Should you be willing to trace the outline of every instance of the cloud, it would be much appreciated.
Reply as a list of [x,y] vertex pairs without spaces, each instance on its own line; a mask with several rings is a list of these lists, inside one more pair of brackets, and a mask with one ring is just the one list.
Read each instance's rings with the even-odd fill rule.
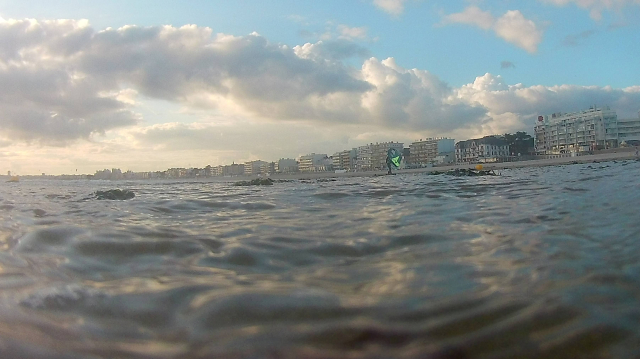
[[581,8],[588,10],[592,19],[597,20],[601,20],[603,11],[608,10],[613,10],[620,11],[627,6],[640,5],[640,0],[539,0],[545,3],[550,3],[559,6],[565,6],[568,4],[572,3]]
[[[614,89],[610,87],[566,85],[548,86],[537,85],[528,87],[521,84],[511,85],[504,83],[502,77],[488,73],[476,78],[474,82],[456,89],[456,95],[462,102],[481,105],[488,109],[488,116],[492,119],[487,123],[493,126],[498,132],[517,129],[519,123],[520,129],[531,130],[533,121],[537,114],[549,114],[557,112],[568,112],[584,110],[595,104],[602,106],[608,105],[617,112],[619,118],[636,117],[640,100],[640,90],[637,86],[623,89]],[[507,126],[497,120],[504,117],[518,119]]]
[[[49,146],[37,153],[63,156],[66,152],[77,164],[83,161],[76,154],[86,151],[101,164],[113,163],[119,156],[134,162],[179,164],[180,158],[197,155],[212,163],[228,163],[229,153],[237,160],[299,155],[303,152],[340,150],[361,145],[363,141],[436,136],[464,138],[531,128],[529,121],[538,113],[579,110],[593,104],[611,105],[622,116],[636,116],[640,99],[640,88],[619,89],[565,85],[550,87],[506,84],[500,76],[486,74],[459,88],[452,87],[429,71],[402,67],[392,58],[382,59],[372,58],[367,50],[346,39],[316,42],[293,47],[272,43],[258,34],[239,36],[212,33],[211,29],[194,26],[125,27],[95,31],[86,22],[67,20],[61,21],[9,20],[0,23],[0,125],[0,144],[11,142],[13,147],[35,142],[67,146],[74,151]],[[153,125],[141,115],[144,100],[184,109],[185,124],[166,114],[169,123]],[[505,17],[505,28],[528,22],[515,12],[494,21],[493,29]],[[348,67],[345,59],[362,58],[362,67]],[[76,138],[93,140],[72,143]],[[13,156],[12,163],[19,163],[21,158]],[[204,124],[206,116],[216,118]]]
[[501,69],[515,68],[515,64],[513,62],[507,61],[502,61],[501,64]]
[[404,4],[407,0],[374,0],[373,2],[375,6],[388,13],[394,16],[398,16],[402,14],[404,10]]
[[493,30],[497,36],[510,43],[531,53],[537,52],[537,48],[542,39],[544,32],[536,23],[531,20],[525,18],[523,14],[517,10],[508,11],[496,20],[489,12],[483,11],[476,6],[471,5],[462,12],[448,15],[444,17],[441,23],[443,25],[458,23],[475,26],[485,30]]
[[271,43],[257,33],[245,36],[213,35],[211,29],[191,25],[178,28],[170,26],[154,27],[128,26],[96,32],[86,24],[72,21],[50,22],[20,20],[1,24],[0,31],[1,45],[0,82],[11,85],[0,88],[1,131],[4,137],[60,144],[143,122],[135,110],[138,96],[180,104],[188,107],[219,111],[230,117],[237,115],[271,123],[302,122],[321,124],[364,124],[390,128],[399,124],[412,129],[453,129],[481,119],[486,112],[484,108],[456,101],[452,96],[452,89],[427,71],[403,69],[392,58],[382,61],[372,58],[365,61],[361,69],[347,67],[341,61],[347,58],[369,56],[368,51],[344,39],[290,47]]
[[382,61],[373,58],[368,60],[363,64],[362,75],[365,80],[374,86],[374,89],[363,95],[362,105],[368,112],[368,116],[374,124],[401,127],[418,130],[449,131],[463,127],[481,120],[487,115],[485,107],[459,101],[453,96],[454,92],[448,85],[427,71],[415,69],[405,69],[397,65],[393,57]]
[[473,25],[486,30],[490,29],[494,24],[495,20],[491,13],[487,11],[483,11],[476,6],[469,6],[460,13],[456,13],[445,16],[442,21],[443,24],[455,23],[459,23],[464,24]]
[[338,61],[353,57],[369,57],[370,54],[368,50],[353,43],[353,42],[342,40],[337,40],[333,41],[320,41],[314,44],[310,43],[296,46],[293,49],[296,55],[302,58],[309,59],[313,59],[317,61],[323,61],[327,60],[334,61]]
[[542,41],[543,32],[534,22],[525,18],[520,11],[516,10],[514,11],[508,11],[495,22],[494,26],[494,30],[498,36],[502,38],[506,41],[526,50],[531,53],[536,53],[538,44]]
[[340,33],[340,38],[352,40],[351,39],[367,39],[367,29],[364,27],[349,27],[345,25],[339,25],[338,30]]
[[[191,26],[177,28],[169,26],[145,28],[130,26],[96,32],[84,21],[65,20],[61,21],[10,20],[0,23],[0,81],[5,85],[0,88],[1,130],[4,136],[55,144],[103,133],[109,130],[138,123],[140,116],[132,111],[135,100],[121,95],[121,90],[129,89],[147,97],[180,103],[189,103],[192,97],[209,93],[210,107],[215,107],[218,101],[233,101],[242,105],[245,110],[258,116],[271,118],[321,120],[328,117],[338,121],[350,121],[355,115],[333,107],[331,103],[349,102],[371,88],[370,84],[353,76],[353,71],[338,62],[299,57],[292,48],[269,43],[265,38],[255,34],[239,37],[224,35],[213,35],[210,29]],[[367,54],[362,49],[343,42],[333,42],[322,46],[324,54],[335,59],[354,54]]]
[[563,41],[562,43],[564,46],[571,47],[578,46],[581,40],[583,40],[587,39],[596,33],[596,31],[594,30],[587,30],[578,34],[572,35],[567,35]]

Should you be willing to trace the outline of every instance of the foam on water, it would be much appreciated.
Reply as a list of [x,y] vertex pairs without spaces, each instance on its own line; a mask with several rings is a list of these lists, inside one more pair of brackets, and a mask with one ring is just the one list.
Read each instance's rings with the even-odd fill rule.
[[[497,177],[454,177],[420,174],[314,181],[277,182],[267,187],[237,187],[231,183],[154,181],[150,182],[56,181],[25,180],[0,189],[0,351],[3,357],[54,358],[187,358],[635,358],[640,350],[640,257],[638,206],[640,199],[640,162],[630,161],[505,170]],[[125,201],[96,201],[89,194],[118,187],[134,191],[135,197]]]

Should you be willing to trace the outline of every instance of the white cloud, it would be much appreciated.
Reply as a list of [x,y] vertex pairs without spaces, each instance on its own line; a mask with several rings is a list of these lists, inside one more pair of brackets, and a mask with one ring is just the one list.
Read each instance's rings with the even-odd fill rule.
[[[463,86],[456,90],[457,97],[466,103],[483,105],[488,110],[489,124],[493,124],[494,128],[526,129],[530,132],[533,120],[537,114],[549,114],[557,112],[567,112],[583,110],[594,104],[601,106],[608,105],[617,111],[619,117],[636,117],[640,100],[640,93],[637,86],[623,89],[614,89],[610,87],[566,85],[548,86],[535,85],[527,87],[522,84],[510,85],[504,83],[502,77],[488,73],[483,76],[477,77],[474,82]],[[505,116],[518,119],[519,123],[512,123],[508,126],[504,126],[498,121]]]
[[397,65],[393,57],[382,61],[372,58],[365,62],[362,69],[362,76],[369,83],[373,85],[374,89],[364,94],[361,105],[368,111],[368,117],[375,123],[381,125],[393,124],[393,126],[416,130],[449,131],[469,125],[483,119],[486,113],[486,108],[473,104],[460,102],[454,95],[453,90],[445,83],[427,71],[415,69],[405,69]]
[[476,6],[469,6],[462,11],[464,12],[451,14],[444,17],[442,23],[444,24],[455,23],[459,23],[471,25],[474,25],[483,29],[486,30],[490,29],[494,25],[495,20],[491,13],[487,11],[483,11]]
[[[192,26],[137,27],[133,26],[95,31],[86,22],[62,21],[9,20],[0,23],[0,127],[0,145],[12,150],[0,153],[3,160],[26,169],[27,158],[57,158],[45,164],[32,160],[31,173],[50,172],[55,167],[94,166],[86,170],[126,166],[136,170],[160,169],[187,164],[183,158],[199,158],[197,166],[260,158],[270,160],[317,151],[336,151],[362,145],[363,141],[394,140],[409,141],[424,137],[449,136],[459,139],[531,128],[529,121],[538,113],[578,110],[593,104],[611,105],[622,116],[636,116],[640,99],[640,87],[619,89],[565,85],[550,87],[506,84],[501,77],[487,74],[460,88],[454,88],[427,70],[403,68],[392,58],[381,60],[369,57],[367,50],[347,40],[323,41],[291,47],[271,43],[258,34],[239,36],[212,33],[211,29]],[[526,36],[509,30],[513,25],[527,26],[527,21],[515,12],[503,17],[504,23],[498,26],[523,47],[531,47],[535,41],[523,41]],[[183,112],[159,116],[146,110],[145,102],[168,104]],[[343,60],[355,57],[366,57],[360,68],[347,67]],[[67,146],[31,146],[32,142]]]
[[[0,88],[1,130],[6,137],[60,144],[73,139],[83,138],[115,128],[133,125],[141,119],[132,110],[133,92],[152,98],[188,103],[191,97],[209,93],[211,99],[223,98],[241,104],[244,109],[260,117],[320,120],[329,117],[337,121],[351,120],[354,115],[332,107],[331,103],[347,102],[370,88],[369,84],[352,76],[352,71],[337,62],[316,61],[299,57],[291,48],[272,44],[257,34],[240,37],[221,35],[213,37],[210,29],[190,25],[179,28],[169,26],[144,28],[131,26],[94,32],[84,21],[76,22],[70,20],[46,22],[31,20],[13,20],[0,23],[0,82],[5,85]],[[358,48],[334,43],[332,47],[325,44],[325,51],[339,57],[339,53],[358,52]]]
[[404,4],[407,0],[374,0],[373,2],[375,6],[392,15],[397,16],[401,15],[404,10]]
[[465,8],[464,12],[451,14],[444,17],[441,24],[461,23],[478,27],[485,30],[493,30],[498,37],[531,53],[537,52],[537,48],[542,39],[544,31],[533,21],[525,18],[523,14],[517,10],[508,11],[500,17],[496,19],[488,11],[483,11],[476,6],[472,5]]
[[338,26],[338,30],[340,33],[340,37],[346,39],[366,39],[367,37],[367,29],[364,27],[349,27],[345,25],[340,25]]
[[291,48],[270,43],[257,33],[246,36],[213,35],[210,29],[191,25],[178,28],[169,26],[144,28],[131,26],[94,32],[90,27],[70,21],[41,24],[34,20],[23,20],[0,27],[0,38],[13,39],[0,45],[4,67],[0,67],[0,79],[4,84],[0,104],[4,116],[0,119],[4,136],[54,143],[83,138],[140,122],[140,115],[133,113],[138,95],[199,108],[213,109],[265,121],[304,121],[329,124],[364,123],[390,127],[398,121],[413,129],[452,129],[481,118],[486,110],[451,100],[451,88],[426,71],[403,69],[392,60],[368,59],[360,70],[346,67],[340,60],[353,56],[365,56],[367,51],[347,41],[320,42]]
[[494,30],[498,36],[502,38],[506,41],[515,45],[531,53],[536,53],[538,44],[542,41],[543,32],[533,21],[525,18],[520,11],[507,11],[504,15],[497,19],[494,25]]
[[640,0],[538,0],[546,3],[550,3],[559,6],[564,6],[568,4],[573,3],[579,7],[584,9],[589,10],[590,16],[595,20],[600,20],[602,17],[602,12],[606,10],[614,10],[619,11],[628,6],[636,5],[640,5]]
[[292,49],[296,55],[302,58],[311,59],[318,61],[338,61],[353,57],[369,57],[369,51],[349,41],[340,40],[334,41],[328,40],[330,41],[320,41],[314,44],[308,43],[296,46]]

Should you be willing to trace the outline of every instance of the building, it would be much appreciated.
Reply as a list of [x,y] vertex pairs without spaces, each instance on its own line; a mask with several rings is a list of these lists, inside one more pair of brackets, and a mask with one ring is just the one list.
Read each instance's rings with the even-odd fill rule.
[[263,163],[260,169],[260,173],[264,175],[271,175],[275,173],[276,172],[275,168],[276,166],[275,162],[266,162],[264,163]]
[[372,144],[370,144],[371,148],[371,168],[374,170],[378,170],[387,169],[386,158],[387,160],[387,153],[389,149],[394,148],[400,153],[403,153],[404,145],[405,144],[401,143],[390,141],[392,142],[387,142]]
[[536,154],[557,154],[573,152],[583,152],[598,149],[615,148],[619,145],[618,121],[616,113],[608,107],[600,108],[593,106],[587,110],[565,114],[559,113],[543,116],[539,116],[534,129],[535,144]]
[[332,167],[332,163],[327,154],[317,154],[313,153],[307,155],[301,156],[299,160],[298,168],[300,172],[317,172],[330,171]]
[[216,176],[239,176],[244,174],[244,164],[236,164],[234,163],[230,165],[222,165],[218,166],[213,169],[213,174]]
[[638,113],[638,118],[624,119],[618,119],[618,135],[619,145],[624,144],[629,145],[636,146],[640,145],[640,110]]
[[486,136],[479,139],[472,139],[465,141],[461,141],[455,144],[455,156],[456,162],[466,163],[485,162],[497,162],[502,161],[509,156],[509,145],[502,137],[496,136]]
[[276,168],[275,169],[277,173],[294,173],[298,172],[298,162],[294,159],[285,158],[281,158],[276,164]]
[[[409,147],[410,156],[407,162],[411,167],[423,167],[427,165],[439,163],[445,163],[454,158],[455,144],[453,139],[445,138],[430,138],[423,140],[421,139],[412,143]],[[446,154],[452,154],[449,156]]]
[[356,156],[355,171],[367,171],[372,170],[371,159],[372,148],[370,147],[373,145],[366,145],[362,146],[359,146],[356,151]]
[[340,170],[353,171],[356,169],[357,155],[357,150],[358,149],[354,148],[350,150],[346,150],[339,152],[335,153],[332,157],[333,165],[334,170]]
[[262,172],[263,166],[267,165],[267,162],[259,160],[257,160],[253,161],[245,162],[244,167],[244,175],[253,176],[262,174]]

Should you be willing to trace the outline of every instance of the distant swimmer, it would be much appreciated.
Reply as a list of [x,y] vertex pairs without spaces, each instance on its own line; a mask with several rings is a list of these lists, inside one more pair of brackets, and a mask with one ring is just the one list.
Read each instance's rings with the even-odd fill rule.
[[394,148],[390,148],[387,153],[386,164],[388,168],[388,173],[386,174],[393,174],[392,171],[392,166],[396,168],[400,168],[400,163],[402,159],[402,155],[401,152]]

